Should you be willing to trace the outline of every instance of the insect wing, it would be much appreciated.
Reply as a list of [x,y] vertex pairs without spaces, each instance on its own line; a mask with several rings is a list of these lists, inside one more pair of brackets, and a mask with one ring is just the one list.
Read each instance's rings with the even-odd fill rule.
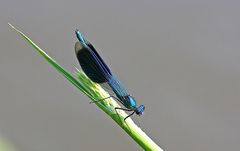
[[88,47],[84,47],[80,42],[76,42],[75,47],[75,51],[79,62],[83,70],[88,77],[93,81],[97,83],[103,83],[108,81],[111,76],[111,73],[109,69],[92,45],[89,43],[87,43]]
[[88,47],[90,47],[93,52],[99,60],[100,61],[102,66],[103,66],[104,70],[107,70],[104,72],[108,72],[108,74],[112,75],[111,71],[110,70],[106,64],[100,56],[96,50],[91,43],[87,41],[86,43]]

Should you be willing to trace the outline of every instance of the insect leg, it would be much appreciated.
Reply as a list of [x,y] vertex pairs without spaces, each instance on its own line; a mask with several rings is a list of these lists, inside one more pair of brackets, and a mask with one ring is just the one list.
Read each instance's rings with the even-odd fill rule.
[[117,113],[117,109],[123,110],[126,111],[133,111],[133,109],[129,109],[116,107],[115,109]]
[[110,96],[96,101],[92,101],[88,103],[90,104],[103,101],[112,97],[113,98],[118,100],[119,102],[119,98],[116,97],[112,95],[110,95]]
[[88,103],[90,104],[100,102],[105,100],[106,99],[113,97],[114,96],[110,96],[96,101],[92,101]]
[[126,117],[125,116],[124,121],[129,117],[133,115],[135,112],[136,111],[133,112]]
[[[121,108],[116,107],[115,109],[116,113],[118,113],[117,110],[118,109],[126,111],[133,111],[133,109],[129,109]],[[133,112],[126,117],[125,116],[124,121],[129,117],[132,116],[135,112],[136,111]]]

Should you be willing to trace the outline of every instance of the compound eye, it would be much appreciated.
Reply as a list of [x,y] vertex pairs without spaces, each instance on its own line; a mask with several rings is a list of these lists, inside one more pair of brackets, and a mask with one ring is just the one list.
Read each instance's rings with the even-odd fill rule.
[[145,109],[145,106],[144,105],[140,105],[136,110],[136,114],[138,115],[142,115]]

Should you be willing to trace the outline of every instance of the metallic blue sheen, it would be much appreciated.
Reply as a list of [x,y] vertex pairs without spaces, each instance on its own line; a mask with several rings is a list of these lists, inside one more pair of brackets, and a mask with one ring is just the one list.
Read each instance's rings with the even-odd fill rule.
[[135,112],[137,113],[135,114],[142,115],[145,109],[145,106],[144,105],[140,105],[136,110]]
[[86,47],[87,45],[85,39],[83,37],[82,33],[78,30],[75,31],[75,32],[77,36],[77,37],[82,44]]
[[121,108],[117,108],[115,109],[120,109],[128,111],[134,111],[130,115],[125,118],[125,119],[132,115],[134,113],[141,116],[144,111],[145,107],[143,104],[138,107],[137,108],[136,101],[133,96],[129,95],[129,94],[126,89],[116,76],[112,74],[112,73],[108,67],[95,49],[92,44],[85,40],[83,36],[79,30],[75,31],[77,37],[79,41],[75,45],[75,51],[79,62],[83,70],[88,77],[93,81],[100,84],[105,83],[107,83],[115,94],[117,98],[117,100],[127,109]]
[[129,102],[130,106],[136,108],[136,102],[134,98],[132,97],[134,96],[129,96]]

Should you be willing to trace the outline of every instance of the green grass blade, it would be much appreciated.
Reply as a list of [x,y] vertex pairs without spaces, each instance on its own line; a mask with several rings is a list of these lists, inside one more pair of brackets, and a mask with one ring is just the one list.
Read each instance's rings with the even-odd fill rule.
[[[61,74],[69,81],[80,90],[85,94],[92,100],[95,101],[108,97],[109,95],[101,86],[91,81],[83,72],[79,71],[74,75],[70,73],[61,66],[53,59],[43,50],[39,47],[29,38],[23,33],[19,30],[17,29],[9,23],[9,25],[23,37],[28,43],[32,45],[35,50],[43,56],[46,60],[48,62]],[[124,117],[128,116],[127,115],[124,111],[118,111],[118,113],[115,112],[115,107],[120,107],[118,103],[114,100],[114,99],[110,98],[103,101],[102,101],[95,103],[98,107],[99,107],[107,114],[130,136],[145,150],[153,150],[162,151],[162,149],[154,142],[133,122],[131,118],[129,118],[125,121],[124,122]]]
[[29,38],[20,31],[13,26],[9,23],[10,26],[15,30],[30,44],[36,49],[34,50],[37,50],[48,62],[66,78],[74,85],[81,90],[87,95],[89,95],[83,86],[68,72],[64,69],[53,59],[44,52],[46,51],[44,51],[39,47]]

